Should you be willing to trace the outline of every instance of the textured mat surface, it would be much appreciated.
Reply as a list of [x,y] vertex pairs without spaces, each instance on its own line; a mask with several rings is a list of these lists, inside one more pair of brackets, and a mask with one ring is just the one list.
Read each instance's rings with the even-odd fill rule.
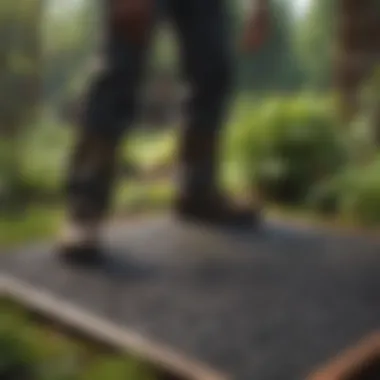
[[208,230],[182,225],[163,217],[119,226],[110,229],[108,239],[109,248],[107,261],[101,267],[93,269],[73,269],[62,264],[55,258],[52,245],[46,244],[21,250],[2,257],[0,263],[1,271],[67,302],[95,315],[139,333],[158,343],[163,343],[184,355],[198,360],[238,380],[301,380],[317,367],[380,326],[380,242],[366,238],[337,236],[328,233],[297,229],[278,225],[269,225],[259,232]]

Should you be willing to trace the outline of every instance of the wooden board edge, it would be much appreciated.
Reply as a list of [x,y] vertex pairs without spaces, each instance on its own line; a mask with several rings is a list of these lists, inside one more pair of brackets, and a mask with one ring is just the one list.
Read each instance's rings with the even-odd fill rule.
[[311,231],[319,231],[322,233],[328,233],[335,236],[373,239],[376,241],[380,241],[379,237],[380,235],[380,227],[369,227],[357,225],[353,225],[337,221],[326,219],[315,220],[300,216],[294,216],[284,213],[282,214],[278,212],[272,213],[269,210],[269,214],[266,219],[269,225],[272,223],[286,225],[293,229],[297,229],[302,228]]
[[231,380],[229,377],[195,360],[187,358],[166,346],[146,338],[130,329],[118,326],[77,307],[46,292],[32,287],[23,281],[8,275],[0,274],[0,297],[7,298],[18,303],[23,307],[53,321],[53,323],[78,332],[82,335],[86,335],[92,340],[103,343],[119,352],[135,355],[153,365],[186,380]]
[[351,373],[360,368],[362,364],[374,357],[380,356],[380,330],[377,330],[363,339],[357,344],[347,349],[326,364],[310,374],[307,380],[338,380],[346,378]]

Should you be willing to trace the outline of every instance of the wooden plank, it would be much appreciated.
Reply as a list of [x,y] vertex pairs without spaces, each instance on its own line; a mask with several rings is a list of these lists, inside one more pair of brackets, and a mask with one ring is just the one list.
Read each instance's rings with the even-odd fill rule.
[[319,369],[309,377],[309,380],[375,380],[380,379],[380,331],[377,331],[366,337],[353,347],[348,349],[332,360],[322,368]]

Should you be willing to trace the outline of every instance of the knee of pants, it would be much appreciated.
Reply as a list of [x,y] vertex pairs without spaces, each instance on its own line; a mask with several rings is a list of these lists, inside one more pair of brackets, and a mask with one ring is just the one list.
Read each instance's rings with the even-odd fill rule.
[[83,112],[82,126],[87,130],[110,139],[118,139],[133,121],[136,109],[136,96],[137,84],[132,76],[125,70],[118,68],[109,68],[96,73],[89,89]]

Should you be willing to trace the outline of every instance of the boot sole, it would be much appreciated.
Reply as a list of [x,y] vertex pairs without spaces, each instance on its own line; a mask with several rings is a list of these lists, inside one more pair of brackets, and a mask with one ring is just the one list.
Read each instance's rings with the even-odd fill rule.
[[77,266],[97,266],[102,264],[105,259],[99,246],[76,247],[62,246],[58,248],[58,258],[66,264]]
[[211,218],[204,215],[197,215],[193,213],[189,213],[181,211],[175,211],[175,217],[181,221],[212,226],[216,227],[247,228],[253,228],[255,229],[261,226],[262,219],[260,214],[258,215],[253,214],[245,217],[237,218],[234,220],[225,220],[217,218]]

